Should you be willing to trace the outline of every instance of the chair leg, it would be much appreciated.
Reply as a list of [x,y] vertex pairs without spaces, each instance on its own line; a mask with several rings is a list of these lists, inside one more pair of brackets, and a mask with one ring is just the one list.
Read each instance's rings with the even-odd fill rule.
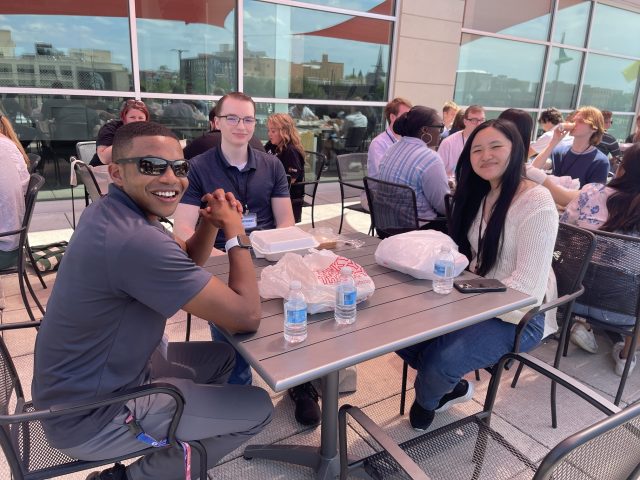
[[314,212],[315,200],[315,196],[312,200],[311,207],[311,212],[312,228],[315,228],[314,217]]
[[401,388],[400,409],[400,415],[403,416],[405,411],[406,393],[407,382],[408,370],[408,363],[403,361],[402,382]]
[[480,381],[481,380],[480,373],[480,372],[477,368],[475,371],[475,379],[476,381]]
[[338,234],[340,234],[342,230],[343,223],[344,217],[344,198],[342,198],[341,201],[341,216],[339,229]]
[[521,363],[519,363],[518,367],[511,384],[511,388],[515,388],[519,379],[521,373],[523,369],[523,364]]
[[76,225],[75,206],[75,202],[74,193],[75,187],[71,185],[71,190],[72,210],[72,227],[75,231]]
[[552,382],[551,387],[550,397],[551,405],[551,414],[552,428],[556,429],[558,424],[557,421],[557,407],[556,396],[557,386],[556,382]]
[[35,316],[34,316],[28,299],[26,293],[24,278],[20,271],[18,275],[19,279],[19,286],[22,299],[27,312],[32,322],[36,322]]
[[28,289],[37,306],[43,315],[45,314],[45,310],[36,295],[31,284],[26,271],[23,271],[23,276],[26,283]]
[[637,343],[637,325],[633,330],[631,340],[630,348],[629,353],[626,360],[625,365],[619,386],[614,402],[615,405],[619,405],[626,383],[629,371],[631,366],[631,362],[634,357],[636,349]]
[[190,313],[187,313],[186,326],[186,336],[185,341],[188,342],[189,342],[190,338],[191,327],[192,317]]
[[27,241],[25,246],[29,260],[41,284],[44,289],[48,288],[46,284],[43,279],[41,272],[37,269],[36,262],[31,251],[30,245],[29,245],[28,241]]

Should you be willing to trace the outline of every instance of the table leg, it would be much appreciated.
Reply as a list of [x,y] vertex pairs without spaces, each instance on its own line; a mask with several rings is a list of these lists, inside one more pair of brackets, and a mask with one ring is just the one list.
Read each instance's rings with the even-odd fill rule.
[[327,480],[336,478],[339,474],[339,463],[337,442],[338,432],[338,424],[337,420],[338,412],[338,372],[334,371],[323,377],[322,388],[322,415],[320,448],[316,447],[297,445],[250,445],[245,448],[243,455],[245,459],[260,458],[285,462],[309,467],[314,469],[317,480]]

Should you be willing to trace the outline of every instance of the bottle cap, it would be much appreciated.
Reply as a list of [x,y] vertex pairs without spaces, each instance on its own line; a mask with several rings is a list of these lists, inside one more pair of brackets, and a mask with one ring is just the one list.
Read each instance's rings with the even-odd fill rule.
[[345,266],[341,268],[340,273],[344,275],[351,275],[353,272],[352,268],[347,266]]
[[290,289],[297,290],[301,289],[301,282],[297,280],[292,280],[290,283]]

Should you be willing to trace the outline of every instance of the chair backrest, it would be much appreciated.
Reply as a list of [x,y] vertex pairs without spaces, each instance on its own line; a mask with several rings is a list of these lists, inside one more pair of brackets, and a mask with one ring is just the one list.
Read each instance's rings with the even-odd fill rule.
[[638,318],[640,306],[640,238],[600,231],[595,231],[596,245],[584,279],[585,293],[578,301],[582,304]]
[[640,403],[636,403],[605,419],[565,439],[552,449],[543,460],[535,475],[533,480],[547,480],[552,478],[556,480],[591,479],[624,480],[638,479],[640,460]]
[[98,200],[102,197],[102,193],[98,183],[97,183],[96,179],[88,165],[82,162],[75,162],[74,166],[77,178],[82,182],[92,202],[94,202]]
[[[366,174],[366,169],[367,153],[352,153],[337,156],[338,177],[343,194],[343,198],[347,198],[357,196],[364,190],[364,186],[363,179]],[[356,189],[342,184],[347,183],[353,185],[357,185]]]
[[30,164],[28,170],[29,174],[35,173],[38,167],[41,160],[41,156],[34,153],[28,153],[27,155],[29,159]]
[[23,399],[24,395],[17,371],[4,341],[0,335],[0,415],[8,415],[10,405],[12,401],[18,401]]
[[76,143],[76,152],[78,159],[82,160],[84,163],[88,164],[91,160],[96,152],[96,141],[85,141]]
[[314,197],[316,193],[320,179],[326,163],[326,156],[321,153],[309,151],[305,151],[305,184],[304,188],[305,194]]
[[[552,261],[552,266],[556,280],[558,297],[574,293],[580,289],[582,284],[585,273],[595,247],[595,237],[592,232],[575,226],[561,223],[558,229]],[[558,309],[557,318],[560,323],[564,320],[569,304],[566,304]],[[579,301],[584,297],[583,293]]]
[[347,132],[345,140],[344,150],[351,152],[357,152],[362,148],[363,144],[367,131],[367,127],[351,127]]
[[384,238],[401,233],[419,229],[417,210],[416,197],[414,190],[410,186],[375,179],[370,177],[364,177],[364,184],[371,216],[372,225],[380,238]]

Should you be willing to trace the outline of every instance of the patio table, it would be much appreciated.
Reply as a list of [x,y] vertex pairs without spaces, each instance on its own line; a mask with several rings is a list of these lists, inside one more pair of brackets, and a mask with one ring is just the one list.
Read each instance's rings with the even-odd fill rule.
[[[279,392],[311,380],[322,378],[322,408],[321,439],[319,447],[296,445],[248,445],[244,452],[245,459],[262,458],[287,462],[314,468],[317,479],[335,478],[339,473],[339,461],[337,448],[338,374],[339,370],[400,349],[535,303],[535,298],[511,289],[497,293],[463,294],[454,289],[449,295],[439,295],[432,291],[431,281],[418,279],[376,264],[374,254],[379,239],[358,233],[346,236],[364,241],[365,245],[357,249],[345,244],[334,249],[338,254],[349,258],[361,265],[374,280],[376,287],[375,294],[357,306],[357,321],[351,325],[336,325],[331,311],[308,316],[308,338],[301,343],[289,344],[283,339],[283,303],[281,299],[263,300],[261,325],[255,333],[230,335],[223,332],[231,343],[274,391]],[[229,270],[227,257],[211,257],[205,268],[225,281]],[[269,262],[257,258],[254,262],[258,274]],[[466,272],[459,279],[476,278],[474,274]]]

